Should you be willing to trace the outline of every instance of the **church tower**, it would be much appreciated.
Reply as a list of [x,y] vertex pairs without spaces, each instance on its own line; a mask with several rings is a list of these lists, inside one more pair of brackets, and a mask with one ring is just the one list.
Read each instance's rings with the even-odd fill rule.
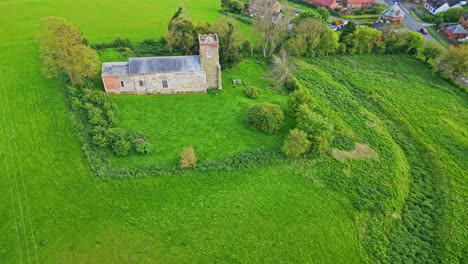
[[208,89],[213,88],[222,89],[221,74],[221,67],[219,63],[219,43],[217,34],[211,35],[199,35],[200,55],[200,60],[204,70],[206,74],[207,87]]

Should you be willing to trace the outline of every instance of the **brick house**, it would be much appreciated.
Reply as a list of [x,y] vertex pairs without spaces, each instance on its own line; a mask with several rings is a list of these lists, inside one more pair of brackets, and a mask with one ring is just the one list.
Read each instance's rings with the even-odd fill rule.
[[404,16],[404,12],[402,12],[397,2],[391,6],[382,12],[381,16],[379,17],[378,21],[382,21],[383,23],[390,24],[399,25],[403,20]]
[[329,9],[333,9],[339,6],[335,0],[302,0],[302,1],[318,7],[325,7]]
[[365,8],[370,8],[372,7],[376,4],[376,0],[346,0],[346,6],[348,9]]
[[222,89],[221,80],[221,67],[219,63],[219,55],[218,51],[219,47],[218,36],[216,35],[199,35],[200,49],[200,55],[188,56],[150,57],[130,58],[128,62],[110,62],[102,64],[102,78],[106,92],[112,94],[166,94],[189,93],[206,93],[208,89],[213,88]]
[[439,25],[439,28],[445,31],[443,32],[451,39],[461,39],[467,37],[468,37],[468,31],[463,28],[462,25],[458,24],[453,24],[455,25]]
[[463,13],[465,14],[462,14],[458,23],[466,30],[468,31],[468,13]]

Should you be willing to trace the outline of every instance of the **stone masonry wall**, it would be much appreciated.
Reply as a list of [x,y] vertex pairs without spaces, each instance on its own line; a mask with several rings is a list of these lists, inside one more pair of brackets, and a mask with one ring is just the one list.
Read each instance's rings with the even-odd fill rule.
[[[218,43],[200,43],[200,58],[203,68],[206,73],[207,83],[207,88],[215,88],[222,89],[218,85],[218,78],[220,75],[219,57],[218,48]],[[213,51],[212,52],[212,58],[208,57],[209,50]]]
[[[115,94],[133,93],[138,94],[167,94],[190,93],[205,93],[207,85],[206,82],[206,74],[202,70],[197,72],[186,72],[164,73],[138,74],[130,76],[118,77],[103,77],[107,92]],[[163,89],[163,80],[167,80],[168,87]],[[120,81],[124,81],[125,88],[120,87]],[[117,80],[113,79],[106,80],[109,78],[117,78]],[[143,86],[140,86],[140,81],[142,81]]]

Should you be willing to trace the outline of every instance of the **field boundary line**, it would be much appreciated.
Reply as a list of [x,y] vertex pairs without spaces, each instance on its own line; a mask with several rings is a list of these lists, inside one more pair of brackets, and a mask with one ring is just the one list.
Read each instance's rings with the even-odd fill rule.
[[[30,230],[31,234],[36,258],[36,262],[39,263],[38,261],[37,246],[35,240],[34,230],[32,224],[29,204],[28,197],[24,181],[24,176],[22,167],[21,162],[19,156],[19,151],[16,140],[16,133],[12,119],[8,99],[6,93],[6,88],[3,77],[3,72],[0,72],[0,78],[2,82],[2,85],[5,97],[6,105],[10,122],[11,127],[11,131],[15,139],[14,143],[16,151],[16,157],[20,174],[20,177],[25,198],[27,213],[27,218],[30,226]],[[28,257],[31,264],[31,261],[27,236],[27,233],[24,226],[23,227],[25,234],[26,244],[28,252]],[[18,192],[18,196],[20,196],[19,190],[17,185]],[[14,156],[12,153],[12,160],[13,162]],[[24,224],[24,217],[23,219],[23,226]],[[21,210],[22,215],[22,207]],[[11,147],[10,152],[11,154]],[[16,173],[15,178],[16,180]],[[21,207],[21,202],[20,205]]]
[[[15,226],[18,243],[19,252],[20,258],[20,263],[23,263],[23,260],[22,251],[18,224],[16,212],[14,201],[13,189],[11,183],[11,176],[9,170],[7,154],[7,147],[5,143],[5,162],[7,173],[9,185],[11,200],[12,202],[13,214],[15,222]],[[6,140],[8,143],[8,145],[10,145],[8,140],[8,134],[6,122],[6,114],[4,108],[3,102],[3,98],[1,96],[0,99],[0,103],[1,109],[5,114],[3,119],[5,120],[5,132]],[[1,79],[1,74],[0,77]],[[3,78],[2,81],[3,83]]]

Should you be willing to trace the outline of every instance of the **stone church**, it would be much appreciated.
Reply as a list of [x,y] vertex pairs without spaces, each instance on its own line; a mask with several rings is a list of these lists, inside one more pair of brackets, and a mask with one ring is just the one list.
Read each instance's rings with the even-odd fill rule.
[[219,44],[218,37],[215,33],[214,35],[199,35],[200,51],[200,55],[188,56],[150,57],[130,58],[128,62],[113,62],[103,63],[102,68],[102,78],[106,92],[110,94],[167,94],[190,93],[206,93],[208,89],[215,88],[222,89],[221,80],[221,67],[219,63]]

